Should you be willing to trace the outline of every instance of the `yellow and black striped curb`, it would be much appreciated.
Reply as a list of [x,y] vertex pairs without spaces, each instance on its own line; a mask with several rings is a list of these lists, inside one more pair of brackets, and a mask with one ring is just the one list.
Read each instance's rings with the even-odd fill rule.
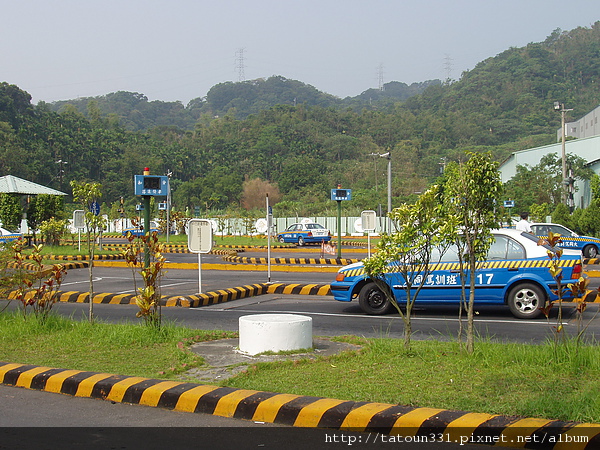
[[357,259],[333,258],[274,258],[250,257],[224,256],[223,260],[227,262],[247,264],[268,264],[269,260],[273,264],[297,264],[304,265],[302,264],[311,265],[338,265],[342,266],[361,261]]
[[121,403],[137,404],[191,413],[200,413],[245,420],[292,426],[370,433],[369,438],[377,439],[380,435],[414,437],[435,435],[447,442],[464,443],[497,443],[501,446],[526,447],[525,443],[536,442],[535,448],[550,449],[568,448],[573,449],[591,449],[600,447],[600,424],[584,424],[572,422],[418,407],[389,404],[340,400],[318,397],[231,388],[185,382],[163,380],[13,363],[0,362],[0,383],[10,386]]
[[261,295],[270,294],[303,295],[320,295],[324,296],[331,295],[330,285],[315,284],[259,283],[257,284],[249,285],[187,296],[177,296],[166,299],[165,306],[195,307],[199,307],[228,302],[229,301]]
[[[255,296],[269,294],[304,295],[313,295],[326,296],[331,295],[330,286],[326,284],[313,284],[260,283],[247,285],[185,296],[161,296],[161,306],[170,307],[202,307]],[[124,294],[101,293],[93,295],[93,303],[100,304],[123,304],[128,305],[136,303],[136,294]],[[57,301],[69,303],[89,303],[89,293],[77,291],[57,292]],[[17,291],[10,291],[6,297],[11,300],[16,299]]]
[[[89,267],[89,262],[85,261],[79,262],[73,262],[61,263],[62,266],[68,270],[72,269],[83,268]],[[38,271],[39,267],[37,264],[31,263],[25,263],[21,265],[22,269],[30,271]],[[7,265],[8,268],[17,268],[20,266],[15,262],[9,262]],[[54,265],[43,265],[42,272],[50,271],[53,266]]]
[[[45,260],[70,261],[86,261],[90,259],[88,255],[44,255],[43,258]],[[105,255],[102,254],[98,255],[94,255],[93,260],[120,260],[124,259],[123,255]],[[27,260],[33,259],[33,255],[24,255],[23,258]]]

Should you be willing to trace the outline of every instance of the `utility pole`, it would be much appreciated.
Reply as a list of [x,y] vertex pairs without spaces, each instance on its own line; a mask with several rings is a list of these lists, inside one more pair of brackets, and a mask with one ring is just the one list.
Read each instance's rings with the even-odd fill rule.
[[571,205],[568,204],[568,195],[567,191],[569,183],[567,179],[566,149],[566,142],[565,119],[565,113],[574,109],[565,109],[565,104],[558,102],[554,102],[554,110],[561,112],[561,142],[562,170],[561,191],[562,193],[561,198],[563,203],[570,207]]
[[[392,209],[392,189],[391,154],[391,150],[387,150],[389,151],[383,154],[375,153],[371,153],[370,156],[377,156],[388,159],[387,170],[387,210],[389,215]],[[391,219],[388,215],[387,222],[387,232],[391,233],[392,224],[391,223]]]

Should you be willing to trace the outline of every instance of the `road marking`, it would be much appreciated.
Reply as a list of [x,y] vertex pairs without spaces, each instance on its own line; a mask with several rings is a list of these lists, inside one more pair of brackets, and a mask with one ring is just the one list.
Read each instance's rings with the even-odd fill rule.
[[[203,312],[207,311],[222,312],[227,311],[260,314],[266,313],[289,314],[302,314],[320,316],[328,316],[354,318],[366,318],[384,320],[401,320],[400,316],[378,316],[362,314],[350,314],[330,313],[316,312],[294,311],[276,310],[260,311],[239,309],[233,306],[230,308],[190,308],[191,311]],[[475,319],[474,323],[499,323],[522,324],[532,325],[539,324],[547,326],[547,322],[533,321],[526,321],[518,319],[513,320],[501,319],[497,320],[489,319]],[[429,318],[421,317],[412,317],[411,320],[434,321],[458,321],[458,318],[452,317],[433,317]],[[569,326],[569,323],[564,323],[563,326]]]

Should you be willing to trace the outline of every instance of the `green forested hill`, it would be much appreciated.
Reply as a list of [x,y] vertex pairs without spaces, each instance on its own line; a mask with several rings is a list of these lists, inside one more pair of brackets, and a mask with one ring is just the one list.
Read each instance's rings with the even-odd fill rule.
[[397,82],[386,83],[383,90],[370,89],[357,96],[343,99],[321,92],[308,84],[278,76],[268,78],[241,82],[228,82],[220,83],[212,87],[204,98],[195,98],[185,106],[178,102],[149,101],[143,94],[122,91],[92,98],[84,98],[54,102],[48,106],[52,111],[61,112],[68,104],[73,106],[80,112],[89,118],[89,107],[92,103],[103,115],[116,117],[124,128],[134,131],[144,131],[157,126],[176,126],[183,129],[191,130],[202,115],[210,118],[223,116],[229,113],[239,120],[278,105],[299,105],[328,107],[352,107],[359,110],[374,103],[383,105],[405,100],[410,97],[421,93],[430,85],[441,84],[438,80],[409,84]]
[[[31,96],[16,86],[0,83],[0,175],[12,174],[68,192],[69,180],[95,180],[103,182],[106,202],[111,203],[124,195],[128,204],[133,205],[132,176],[148,166],[158,175],[171,171],[176,207],[224,208],[233,205],[251,206],[260,189],[249,180],[261,180],[265,188],[281,194],[280,210],[306,215],[329,205],[327,192],[338,183],[353,188],[353,207],[371,209],[385,202],[385,160],[370,154],[392,151],[394,202],[408,200],[438,176],[445,161],[460,159],[466,150],[490,150],[499,161],[515,150],[554,142],[561,118],[553,109],[554,100],[573,108],[572,119],[583,115],[600,104],[600,21],[589,28],[553,32],[545,41],[511,49],[480,63],[456,81],[408,86],[388,85],[386,91],[367,92],[351,99],[337,99],[300,82],[276,76],[260,82],[223,83],[212,88],[205,99],[197,99],[185,107],[177,102],[150,102],[141,94],[117,92],[79,104],[31,105]],[[150,116],[154,126],[147,129]]]

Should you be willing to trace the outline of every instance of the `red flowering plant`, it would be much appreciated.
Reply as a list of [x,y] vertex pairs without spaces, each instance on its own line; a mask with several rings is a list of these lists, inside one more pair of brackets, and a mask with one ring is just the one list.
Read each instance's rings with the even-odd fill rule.
[[[53,306],[59,299],[60,287],[67,272],[66,268],[61,263],[48,266],[43,264],[43,257],[41,253],[43,245],[33,245],[31,254],[28,258],[23,254],[24,242],[20,238],[12,246],[15,273],[13,279],[16,286],[13,298],[19,300],[22,306],[23,315],[26,319],[30,308],[41,321],[46,320]],[[32,262],[24,262],[29,259]]]

